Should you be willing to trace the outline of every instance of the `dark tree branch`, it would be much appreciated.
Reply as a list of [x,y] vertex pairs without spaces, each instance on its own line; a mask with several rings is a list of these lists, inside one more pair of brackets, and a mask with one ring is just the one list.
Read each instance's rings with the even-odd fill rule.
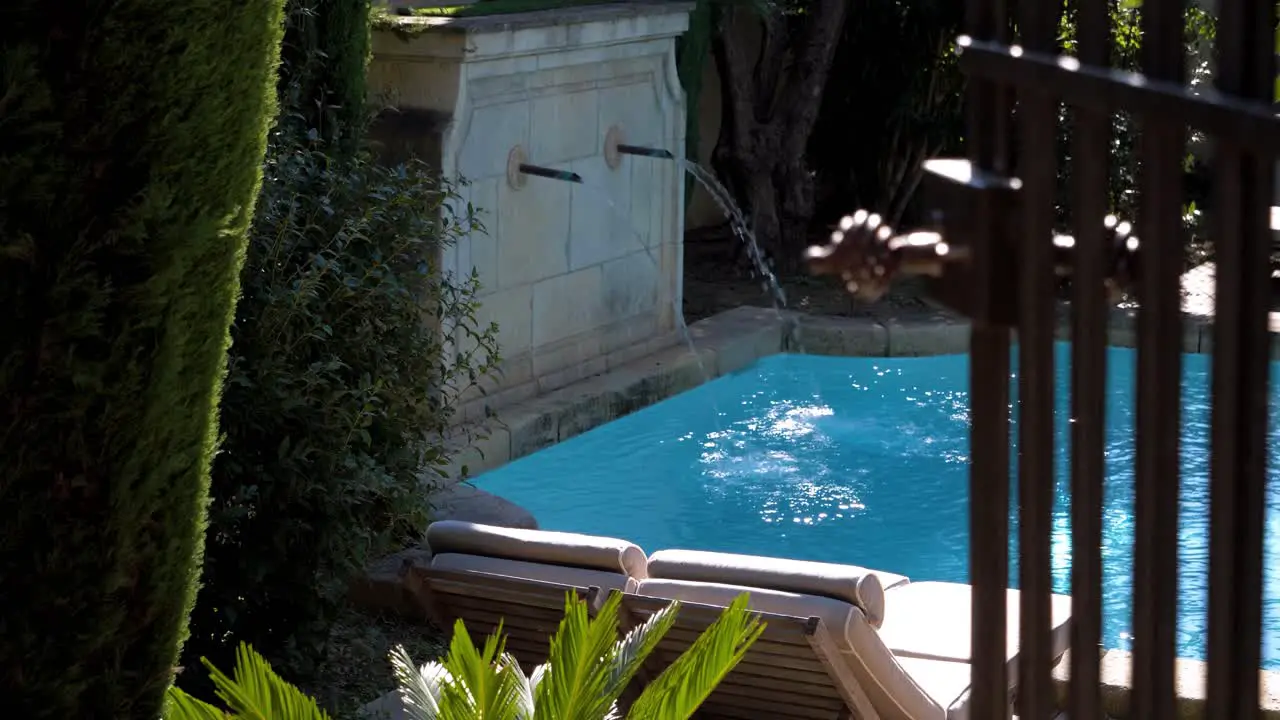
[[771,122],[777,109],[780,77],[785,66],[788,48],[788,34],[785,19],[775,12],[761,18],[762,30],[761,48],[755,71],[755,86],[759,94],[755,108],[756,119],[762,122]]
[[816,0],[811,5],[810,15],[798,40],[798,53],[784,88],[784,101],[780,107],[786,118],[784,137],[784,157],[794,158],[802,156],[817,119],[822,97],[846,16],[848,0]]
[[734,115],[731,125],[735,153],[739,153],[751,147],[755,100],[752,65],[733,36],[739,11],[735,4],[729,4],[722,11],[720,29],[715,38],[715,51],[720,60],[721,79]]

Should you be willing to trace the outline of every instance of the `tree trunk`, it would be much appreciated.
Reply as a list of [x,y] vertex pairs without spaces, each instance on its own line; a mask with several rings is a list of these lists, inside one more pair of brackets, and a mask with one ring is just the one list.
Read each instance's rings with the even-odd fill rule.
[[[724,87],[727,161],[744,184],[738,190],[752,218],[756,236],[783,272],[798,270],[807,243],[815,206],[815,181],[806,161],[806,147],[821,108],[823,93],[846,14],[846,0],[811,0],[805,13],[757,19],[734,4],[725,5],[714,51]],[[759,21],[761,32],[760,52],[753,55],[744,51],[741,34],[747,21]]]
[[6,71],[0,98],[0,301],[7,314],[0,337],[0,579],[6,606],[0,624],[0,694],[10,715],[21,718],[159,718],[175,670],[199,573],[210,465],[217,444],[216,411],[243,255],[273,106],[282,17],[280,0],[140,0],[62,5],[55,13],[43,0],[10,0],[0,8],[0,64]]

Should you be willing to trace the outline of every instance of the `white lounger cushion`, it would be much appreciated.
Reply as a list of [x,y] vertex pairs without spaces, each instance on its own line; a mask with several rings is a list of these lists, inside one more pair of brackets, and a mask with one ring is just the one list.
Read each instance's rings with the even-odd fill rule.
[[[969,663],[971,655],[971,585],[925,581],[896,587],[884,594],[889,617],[879,630],[882,640],[896,655]],[[1068,650],[1070,639],[1071,597],[1054,594],[1051,598],[1051,653],[1055,659]],[[1020,645],[1019,628],[1019,590],[1007,590],[1007,658],[1010,668],[1010,683],[1016,682],[1016,659]]]
[[[932,660],[904,657],[897,657],[898,663],[911,677],[939,706],[931,717],[945,718],[945,720],[969,720],[969,694],[971,666],[967,663]],[[907,716],[887,715],[882,715],[882,720],[918,720]]]
[[635,581],[622,573],[586,569],[559,565],[511,560],[484,556],[455,553],[445,553],[432,556],[431,566],[432,570],[478,573],[553,583],[582,588],[597,587],[605,591],[614,590],[628,592],[635,590]]
[[781,559],[759,556],[688,550],[662,550],[652,554],[648,561],[649,577],[656,578],[730,584],[821,596],[844,601],[859,607],[874,626],[879,627],[884,619],[885,606],[883,581],[895,585],[906,581],[906,577],[874,571],[850,565]]
[[[644,596],[724,607],[744,592],[749,594],[749,607],[756,611],[804,618],[818,617],[826,628],[854,676],[884,720],[941,720],[947,717],[946,709],[954,697],[943,702],[935,699],[931,693],[919,685],[886,648],[859,608],[847,602],[830,598],[747,586],[679,580],[649,579],[638,583],[637,593]],[[945,695],[949,688],[936,688],[935,692]]]
[[499,527],[445,519],[431,524],[427,531],[427,543],[433,554],[460,553],[620,573],[639,579],[647,578],[645,553],[637,545],[624,540],[571,533]]

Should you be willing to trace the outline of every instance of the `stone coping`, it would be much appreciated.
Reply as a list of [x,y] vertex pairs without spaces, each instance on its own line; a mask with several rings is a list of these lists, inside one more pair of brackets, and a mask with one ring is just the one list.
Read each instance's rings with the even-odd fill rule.
[[[409,15],[388,15],[379,19],[384,27],[397,27],[411,31],[427,29],[434,31],[483,32],[508,31],[560,25],[610,21],[625,18],[674,13],[687,13],[693,9],[695,3],[666,0],[633,0],[625,2],[574,5],[523,12],[457,16]],[[470,5],[475,3],[463,2],[455,4]]]
[[[943,310],[920,312],[899,318],[813,316],[794,312],[743,306],[690,324],[688,343],[677,333],[669,336],[647,356],[611,367],[607,372],[575,382],[545,394],[497,410],[493,420],[463,428],[454,444],[456,458],[449,470],[450,477],[472,476],[569,438],[725,374],[737,372],[765,356],[787,351],[819,355],[875,357],[908,357],[966,353],[969,349],[970,323]],[[1114,347],[1135,347],[1137,338],[1136,314],[1132,309],[1112,311],[1107,342]],[[1183,347],[1186,353],[1206,353],[1211,349],[1212,319],[1187,315]],[[1059,340],[1069,340],[1069,317],[1062,311],[1056,333]],[[1280,334],[1272,334],[1272,358],[1280,360]]]
[[[1121,650],[1101,650],[1100,672],[1102,707],[1109,717],[1122,720],[1132,717],[1130,705],[1132,669],[1132,653]],[[1180,658],[1175,661],[1176,719],[1181,720],[1205,718],[1207,664],[1202,661]],[[1280,671],[1259,670],[1259,684],[1261,717],[1267,720],[1280,720]],[[1069,678],[1070,657],[1065,657],[1054,670],[1054,681],[1059,709],[1066,708]]]

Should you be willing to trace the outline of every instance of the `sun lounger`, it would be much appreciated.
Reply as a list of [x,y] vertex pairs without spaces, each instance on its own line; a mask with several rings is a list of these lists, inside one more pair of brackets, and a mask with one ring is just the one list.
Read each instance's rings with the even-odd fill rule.
[[[502,618],[512,652],[528,668],[542,662],[562,614],[565,591],[575,592],[596,608],[612,590],[623,592],[622,632],[675,599],[685,604],[676,626],[646,666],[644,677],[652,678],[687,648],[733,599],[745,591],[770,628],[706,704],[702,716],[733,718],[883,718],[887,720],[963,720],[968,717],[970,589],[967,585],[931,582],[912,583],[904,576],[852,566],[683,550],[663,550],[646,559],[638,546],[622,540],[554,532],[508,529],[446,520],[432,525],[426,538],[434,554],[430,568],[411,568],[405,582],[436,621],[447,628],[460,617],[475,637],[491,633]],[[1053,597],[1055,658],[1067,651],[1070,598]],[[1017,591],[1009,591],[1010,706],[1014,701],[1018,642]]]
[[[908,584],[890,589],[885,594],[885,604],[889,612],[878,632],[882,641],[896,656],[967,663],[971,660],[971,585],[928,581]],[[1051,598],[1051,655],[1056,664],[1068,650],[1070,639],[1071,597],[1054,594]],[[1011,685],[1016,687],[1018,650],[1020,646],[1019,590],[1008,590],[1006,602],[1008,675]]]
[[[968,717],[970,586],[946,583],[911,583],[904,578],[853,566],[801,562],[751,556],[674,550],[655,553],[648,563],[649,579],[639,582],[636,594],[721,607],[742,592],[749,592],[753,610],[792,616],[820,616],[848,671],[870,700],[877,717],[895,720],[960,720]],[[1053,601],[1055,658],[1067,650],[1071,599],[1056,595]],[[1017,591],[1010,591],[1009,662],[1016,667],[1017,645]],[[1010,701],[1013,705],[1017,674],[1010,672]],[[885,591],[879,578],[887,576],[892,587]]]
[[527,672],[546,661],[550,639],[555,633],[563,614],[566,594],[572,593],[595,609],[602,600],[602,591],[597,587],[583,587],[473,572],[443,571],[409,565],[404,578],[405,585],[433,623],[449,632],[456,620],[461,618],[477,647],[496,631],[501,620],[507,649]]
[[596,609],[610,591],[634,589],[637,577],[645,577],[645,556],[641,549],[626,541],[567,533],[503,528],[456,521],[440,521],[428,527],[427,542],[433,553],[429,568],[407,566],[404,578],[405,585],[436,624],[448,631],[457,619],[462,619],[476,643],[495,630],[501,619],[510,650],[527,670],[545,661],[550,639],[563,616],[566,592],[574,592]]
[[[721,683],[699,710],[698,718],[775,718],[779,720],[832,718],[876,718],[873,705],[842,658],[835,634],[839,632],[839,603],[831,600],[826,608],[819,602],[789,613],[787,603],[773,605],[752,590],[752,605],[766,624],[766,629],[741,662]],[[731,600],[747,588],[680,581],[649,580],[639,583],[638,593],[625,594],[622,603],[623,624],[632,628],[677,598],[683,604],[675,624],[648,660],[640,681],[652,680],[681,655],[711,625]]]

